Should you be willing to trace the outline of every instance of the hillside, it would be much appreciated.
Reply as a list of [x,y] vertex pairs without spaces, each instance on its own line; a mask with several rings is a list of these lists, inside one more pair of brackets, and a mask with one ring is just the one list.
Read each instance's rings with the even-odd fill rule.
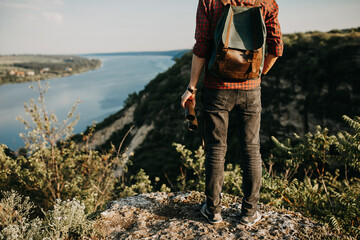
[[[262,98],[263,108],[261,133],[263,159],[269,155],[269,149],[273,147],[270,137],[275,136],[280,140],[290,136],[295,132],[301,135],[314,130],[318,124],[329,128],[331,133],[346,127],[340,116],[345,114],[352,117],[360,113],[360,77],[358,73],[360,69],[360,33],[358,28],[353,30],[334,31],[326,33],[316,32],[291,34],[284,36],[285,50],[284,55],[277,63],[262,83]],[[181,57],[168,71],[160,74],[146,86],[143,91],[129,95],[124,108],[97,125],[91,145],[102,149],[109,149],[111,143],[117,146],[134,123],[134,127],[125,141],[125,146],[135,152],[132,169],[136,171],[141,168],[153,178],[160,177],[161,181],[166,183],[180,175],[180,163],[178,155],[172,146],[173,141],[186,145],[190,149],[197,149],[201,144],[201,131],[189,132],[186,127],[182,109],[179,105],[180,97],[188,83],[192,55],[189,51]],[[238,141],[235,135],[236,127],[230,119],[229,143],[227,161],[234,164],[240,156],[236,148]],[[197,97],[197,112],[201,127],[201,90]],[[201,83],[197,88],[201,89]]]
[[[35,126],[24,136],[27,147],[16,153],[0,144],[0,239],[46,239],[53,236],[58,239],[152,239],[192,238],[201,239],[279,239],[287,238],[302,239],[358,239],[360,235],[359,209],[360,195],[360,141],[359,88],[357,72],[359,68],[359,30],[345,30],[326,33],[314,33],[296,34],[285,36],[285,41],[288,51],[268,77],[263,80],[263,126],[262,133],[263,173],[260,197],[260,209],[264,220],[250,229],[239,225],[235,217],[239,211],[242,197],[242,170],[237,150],[236,127],[231,122],[229,134],[229,148],[226,161],[222,198],[224,222],[216,226],[209,226],[199,214],[198,204],[204,200],[205,171],[204,167],[205,153],[201,146],[201,131],[189,132],[185,123],[183,110],[179,105],[180,96],[186,87],[190,73],[191,53],[186,53],[167,71],[159,75],[147,85],[143,91],[129,95],[124,108],[85,133],[70,140],[76,120],[72,121],[75,108],[70,111],[68,119],[59,123],[55,115],[47,111],[43,96],[46,89],[39,86],[39,102],[31,101],[25,108]],[[198,101],[197,113],[201,124],[201,101]],[[314,125],[318,123],[326,123],[330,130]],[[302,136],[293,135],[295,130]],[[344,66],[352,66],[344,71]],[[201,90],[197,99],[201,99]]]

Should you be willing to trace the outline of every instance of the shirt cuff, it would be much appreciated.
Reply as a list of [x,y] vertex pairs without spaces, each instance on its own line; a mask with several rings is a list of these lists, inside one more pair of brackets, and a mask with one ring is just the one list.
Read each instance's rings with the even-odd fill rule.
[[276,56],[277,57],[281,57],[283,54],[283,44],[279,44],[271,45],[269,43],[267,52]]
[[202,58],[206,58],[208,54],[208,52],[209,46],[208,46],[205,44],[197,42],[194,46],[193,49],[193,53],[199,57]]

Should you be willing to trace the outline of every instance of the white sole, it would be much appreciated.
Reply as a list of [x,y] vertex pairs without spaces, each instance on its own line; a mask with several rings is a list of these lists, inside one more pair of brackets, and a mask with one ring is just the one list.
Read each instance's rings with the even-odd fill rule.
[[[218,222],[214,222],[210,221],[206,213],[201,210],[204,208],[203,206],[200,210],[201,214],[205,217],[210,224],[217,224],[222,222],[224,220],[222,220]],[[205,211],[206,211],[206,207],[205,207]],[[206,206],[207,205],[203,205],[205,206]]]
[[243,225],[248,226],[250,227],[254,225],[260,221],[261,221],[262,217],[260,213],[256,212],[259,214],[259,218],[255,219],[253,223],[249,224],[250,223],[245,223],[241,221],[239,222]]

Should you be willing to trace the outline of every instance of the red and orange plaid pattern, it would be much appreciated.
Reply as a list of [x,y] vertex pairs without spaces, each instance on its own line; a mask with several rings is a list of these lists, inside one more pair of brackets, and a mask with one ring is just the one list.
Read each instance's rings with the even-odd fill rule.
[[[196,19],[196,30],[195,35],[196,43],[193,49],[193,53],[198,56],[203,58],[207,58],[210,56],[212,48],[213,37],[217,23],[223,11],[224,6],[220,0],[199,0]],[[276,0],[261,0],[262,12],[265,22],[267,30],[267,39],[268,53],[274,54],[276,56],[282,56],[283,48],[282,35],[278,18],[279,9]],[[257,79],[240,82],[225,82],[221,79],[214,77],[207,71],[207,67],[205,67],[205,77],[204,84],[206,87],[220,89],[238,89],[249,90],[257,87],[260,85],[261,79]],[[256,0],[231,0],[232,5],[241,6],[253,6]]]

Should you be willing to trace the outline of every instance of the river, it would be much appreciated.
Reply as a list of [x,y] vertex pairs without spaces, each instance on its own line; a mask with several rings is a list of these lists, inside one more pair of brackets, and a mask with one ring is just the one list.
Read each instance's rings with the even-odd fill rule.
[[[99,122],[109,115],[118,111],[123,107],[124,101],[130,93],[141,91],[146,84],[158,74],[168,69],[174,63],[172,56],[152,55],[86,55],[86,57],[100,59],[102,62],[102,67],[98,69],[90,71],[77,75],[61,78],[47,80],[40,83],[48,82],[50,87],[45,97],[46,106],[49,112],[54,112],[60,121],[66,118],[68,112],[77,99],[82,101],[78,107],[76,113],[80,114],[80,119],[74,130],[75,134],[83,131],[94,122]],[[29,88],[32,84],[37,90],[37,83],[31,82],[16,84],[9,84],[0,86],[0,143],[7,145],[11,149],[15,150],[24,145],[23,141],[19,136],[20,133],[25,131],[24,125],[15,119],[18,116],[28,119],[24,109],[24,102],[29,102],[33,97],[36,101],[40,93]]]

